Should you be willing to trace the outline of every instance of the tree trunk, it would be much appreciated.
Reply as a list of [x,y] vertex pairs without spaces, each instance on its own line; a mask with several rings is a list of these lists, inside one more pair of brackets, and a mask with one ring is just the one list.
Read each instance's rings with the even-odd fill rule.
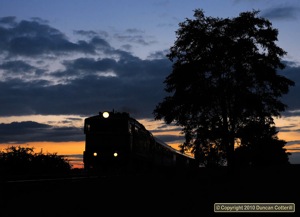
[[235,164],[234,147],[234,138],[231,138],[231,136],[226,136],[229,137],[226,142],[226,149],[227,159],[227,163],[228,173],[231,175],[233,175],[235,172],[236,165]]
[[[231,135],[234,135],[230,132],[229,127],[229,123],[228,123],[226,106],[222,107],[224,108],[222,112],[223,124],[223,139],[222,137],[224,147],[225,147],[227,162],[227,168],[229,173],[232,174],[234,173],[235,167],[234,147],[234,136]],[[224,105],[226,104],[224,101]]]

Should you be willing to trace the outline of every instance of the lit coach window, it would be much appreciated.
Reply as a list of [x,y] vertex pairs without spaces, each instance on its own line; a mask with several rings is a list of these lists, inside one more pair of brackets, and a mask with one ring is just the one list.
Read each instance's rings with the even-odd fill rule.
[[102,114],[104,118],[108,118],[109,116],[109,112],[103,112],[103,114]]

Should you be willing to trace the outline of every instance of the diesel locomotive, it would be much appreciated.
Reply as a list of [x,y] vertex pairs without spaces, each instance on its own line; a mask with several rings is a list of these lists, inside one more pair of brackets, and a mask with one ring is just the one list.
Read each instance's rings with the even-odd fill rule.
[[129,170],[161,168],[188,168],[195,167],[195,160],[192,156],[182,153],[155,137],[138,121],[130,116],[129,113],[121,112],[106,112],[101,112],[97,115],[89,117],[84,120],[85,148],[83,153],[84,169],[87,171],[109,171],[117,168],[125,171]]

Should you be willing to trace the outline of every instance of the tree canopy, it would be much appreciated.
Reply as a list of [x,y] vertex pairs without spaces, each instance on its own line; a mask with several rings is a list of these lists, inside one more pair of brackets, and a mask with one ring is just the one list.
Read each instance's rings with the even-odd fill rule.
[[[250,124],[256,123],[262,126],[275,126],[273,117],[279,117],[281,112],[285,111],[288,106],[281,102],[281,97],[289,92],[289,87],[295,85],[293,81],[276,73],[285,67],[281,60],[286,53],[283,49],[276,45],[278,30],[272,27],[271,21],[259,16],[259,11],[252,11],[240,13],[238,17],[231,18],[217,18],[205,16],[203,10],[198,9],[194,11],[194,19],[187,19],[179,24],[179,28],[176,32],[177,38],[167,57],[174,63],[171,74],[167,76],[164,82],[166,86],[164,90],[170,94],[156,106],[153,112],[156,120],[163,119],[167,124],[174,123],[182,127],[186,138],[182,148],[192,148],[196,158],[200,159],[204,156],[214,156],[214,162],[222,162],[225,158],[228,166],[234,165],[234,152],[237,141],[247,141],[240,138]],[[276,139],[272,133],[272,138]]]

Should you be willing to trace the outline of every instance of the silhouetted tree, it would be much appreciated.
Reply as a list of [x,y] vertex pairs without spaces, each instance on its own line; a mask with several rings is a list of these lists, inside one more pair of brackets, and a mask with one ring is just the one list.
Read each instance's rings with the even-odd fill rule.
[[60,156],[55,153],[49,153],[45,154],[41,152],[37,153],[34,153],[34,147],[10,146],[3,150],[5,151],[0,151],[0,175],[17,176],[45,175],[61,174],[70,172],[71,168],[69,161],[62,156]]
[[235,159],[237,160],[237,164],[241,167],[246,166],[261,166],[282,165],[286,165],[290,164],[288,156],[291,153],[286,153],[286,149],[284,148],[286,141],[278,139],[277,134],[276,127],[264,123],[260,123],[256,121],[257,122],[248,123],[245,127],[240,129],[238,133],[240,140],[239,146],[235,149]]
[[[191,148],[197,159],[201,159],[203,147],[207,147],[211,144],[215,144],[214,150],[226,157],[227,164],[230,168],[234,166],[234,146],[239,138],[238,131],[254,121],[265,123],[267,127],[274,124],[273,117],[279,117],[281,112],[285,110],[287,106],[279,100],[281,96],[288,93],[289,87],[294,85],[293,81],[277,74],[277,70],[284,69],[285,65],[281,62],[281,58],[287,53],[276,45],[278,30],[273,28],[271,22],[258,16],[259,11],[243,12],[237,17],[224,19],[220,18],[206,17],[200,8],[193,12],[195,19],[187,19],[179,24],[180,28],[176,31],[177,39],[167,56],[173,63],[173,69],[171,74],[167,76],[164,82],[166,85],[165,89],[170,95],[157,105],[153,112],[156,120],[163,119],[168,124],[173,122],[182,127],[186,138],[183,146]],[[272,144],[277,140],[273,137]]]

